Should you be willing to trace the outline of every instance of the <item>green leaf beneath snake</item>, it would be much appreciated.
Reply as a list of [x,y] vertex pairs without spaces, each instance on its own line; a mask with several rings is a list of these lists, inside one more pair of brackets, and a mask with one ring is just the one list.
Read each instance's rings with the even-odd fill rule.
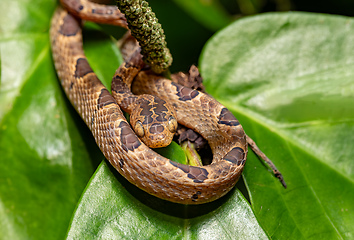
[[354,235],[354,163],[353,159],[354,125],[354,53],[353,35],[354,20],[350,18],[320,14],[288,13],[286,14],[267,14],[241,20],[236,22],[217,34],[207,43],[201,58],[201,71],[205,78],[205,84],[209,92],[234,113],[244,127],[245,131],[272,160],[283,174],[289,188],[284,189],[255,156],[250,152],[244,172],[244,177],[250,196],[252,207],[260,224],[270,237],[277,239],[352,239]]
[[[265,15],[236,22],[218,34],[207,44],[201,59],[201,70],[204,75],[209,92],[213,94],[238,117],[247,132],[276,164],[283,173],[288,184],[288,189],[284,189],[263,164],[251,152],[244,172],[245,180],[253,210],[260,224],[268,236],[277,239],[292,238],[296,239],[321,238],[351,238],[353,230],[353,180],[353,164],[349,157],[354,153],[351,147],[353,124],[352,107],[350,103],[353,94],[352,71],[350,65],[354,60],[351,54],[350,31],[353,21],[347,18],[297,13]],[[229,225],[245,224],[243,230],[258,229],[255,225],[240,216],[252,215],[244,201],[233,202],[240,196],[238,191],[233,191],[225,198],[205,206],[184,207],[160,201],[137,190],[126,189],[136,197],[126,202],[119,202],[117,208],[102,210],[101,214],[117,213],[110,215],[111,222],[91,232],[95,236],[119,232],[124,236],[133,238],[141,234],[146,238],[171,236],[195,238],[203,238],[206,229],[209,238],[216,235],[221,238],[241,237],[243,232]],[[69,232],[69,237],[87,236],[87,222],[92,220],[91,216],[81,217],[83,213],[95,207],[90,205],[94,192],[89,192],[91,185],[85,193],[75,216]],[[128,216],[133,215],[135,228],[127,227],[122,228],[120,210],[123,206],[127,207]],[[264,232],[257,230],[255,235],[246,231],[248,238],[264,238]],[[235,217],[243,219],[243,223],[235,223]],[[132,212],[130,206],[138,206],[139,210]],[[102,174],[100,169],[93,181]],[[108,187],[104,192],[111,192],[112,188]],[[243,206],[242,210],[236,209],[238,205]],[[127,206],[130,201],[139,201]],[[218,211],[222,211],[223,215],[218,215]]]
[[130,239],[180,239],[184,238],[195,239],[232,239],[234,235],[242,239],[265,239],[266,235],[258,224],[247,202],[237,189],[225,198],[203,206],[188,206],[172,203],[158,199],[142,191],[129,183],[117,173],[114,169],[103,162],[96,172],[83,195],[74,215],[68,234],[67,239],[113,239],[119,238]]
[[[352,52],[352,19],[320,15],[265,15],[236,22],[218,34],[208,44],[203,54],[201,66],[209,91],[234,112],[249,134],[277,165],[284,174],[289,187],[285,191],[251,152],[244,173],[252,208],[236,188],[223,199],[207,205],[189,207],[168,203],[145,194],[128,183],[105,163],[96,168],[103,158],[90,133],[67,100],[60,87],[52,64],[48,33],[49,21],[57,1],[2,0],[0,4],[0,31],[1,77],[0,102],[0,239],[63,239],[73,213],[73,217],[68,236],[97,238],[101,236],[107,238],[130,236],[157,238],[204,238],[208,239],[253,238],[266,238],[263,231],[271,238],[320,238],[326,232],[325,238],[351,238],[354,224],[352,212],[353,186],[353,150],[350,145],[353,140],[353,113],[352,102],[353,92],[351,64],[354,60]],[[110,38],[99,36],[101,49],[85,53],[100,62],[100,52],[106,52],[119,58]],[[108,82],[119,60],[107,61],[104,68],[93,66],[101,79]]]

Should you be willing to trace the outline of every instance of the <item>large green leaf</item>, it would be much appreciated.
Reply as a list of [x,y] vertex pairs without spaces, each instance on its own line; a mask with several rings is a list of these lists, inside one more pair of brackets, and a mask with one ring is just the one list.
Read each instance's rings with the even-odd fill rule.
[[288,189],[282,189],[277,182],[251,153],[244,174],[253,209],[261,225],[272,238],[281,239],[311,238],[316,239],[350,239],[354,237],[354,162],[351,158],[354,154],[353,142],[354,122],[354,46],[353,19],[349,18],[318,14],[289,13],[285,14],[268,14],[237,21],[212,38],[205,47],[201,60],[201,70],[208,90],[237,116],[247,132],[275,163],[282,172],[288,185]]

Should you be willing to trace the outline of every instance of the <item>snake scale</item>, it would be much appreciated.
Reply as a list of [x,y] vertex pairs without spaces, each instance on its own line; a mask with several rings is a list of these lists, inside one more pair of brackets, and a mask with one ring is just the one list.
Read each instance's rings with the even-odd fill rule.
[[[234,187],[242,172],[247,156],[247,147],[246,136],[240,124],[230,111],[208,95],[185,87],[147,71],[140,71],[132,84],[133,90],[139,93],[155,94],[172,105],[176,111],[178,122],[198,132],[208,141],[213,153],[213,159],[212,164],[200,167],[186,165],[174,162],[158,154],[145,145],[136,135],[125,118],[119,106],[116,101],[100,81],[91,68],[85,56],[82,45],[82,35],[80,15],[86,8],[85,2],[77,0],[65,1],[61,2],[74,2],[76,7],[76,18],[61,7],[56,10],[52,19],[50,34],[53,57],[58,76],[65,93],[92,133],[98,146],[110,163],[130,182],[150,194],[168,201],[185,204],[199,204],[213,201],[223,196]],[[125,26],[124,17],[110,10],[109,13],[119,20],[119,26]],[[91,6],[90,13],[98,12]],[[104,8],[100,8],[100,16],[104,12]]]

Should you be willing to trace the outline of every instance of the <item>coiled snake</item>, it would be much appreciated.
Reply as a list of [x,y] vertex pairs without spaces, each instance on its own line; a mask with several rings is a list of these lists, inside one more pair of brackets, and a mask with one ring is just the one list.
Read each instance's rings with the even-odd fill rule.
[[[170,201],[185,204],[199,204],[209,202],[219,198],[227,193],[235,184],[241,175],[247,156],[247,145],[246,136],[240,124],[230,111],[208,95],[182,86],[149,72],[141,71],[135,79],[132,87],[136,92],[158,95],[169,103],[175,108],[178,122],[198,132],[208,141],[213,153],[213,160],[210,165],[199,167],[180,164],[172,161],[157,154],[143,143],[136,135],[129,125],[116,101],[100,81],[90,67],[83,51],[82,44],[81,24],[79,20],[60,7],[54,13],[50,32],[53,57],[56,69],[63,88],[71,102],[91,131],[99,147],[107,159],[118,171],[122,175],[134,185],[155,196]],[[77,12],[84,11],[85,5],[80,5]],[[121,26],[125,26],[124,17],[120,16]],[[116,94],[123,93],[122,89],[118,90],[113,90]]]

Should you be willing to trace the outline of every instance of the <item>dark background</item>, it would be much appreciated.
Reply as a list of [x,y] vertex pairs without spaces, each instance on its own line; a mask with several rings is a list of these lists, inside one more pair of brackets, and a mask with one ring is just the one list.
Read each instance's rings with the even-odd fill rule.
[[[199,56],[203,47],[207,41],[216,31],[209,28],[197,21],[192,15],[188,13],[172,0],[149,0],[150,5],[157,16],[165,31],[168,44],[173,56],[174,60],[173,64],[171,68],[172,72],[181,71],[187,71],[192,64],[198,65]],[[224,9],[236,20],[240,18],[266,12],[276,12],[299,11],[322,13],[335,14],[349,16],[354,16],[354,0],[330,0],[326,1],[312,0],[247,0],[218,0]],[[245,2],[248,4],[253,4],[253,9],[244,9],[241,11],[239,5]],[[202,1],[212,1],[210,0],[199,0]]]

